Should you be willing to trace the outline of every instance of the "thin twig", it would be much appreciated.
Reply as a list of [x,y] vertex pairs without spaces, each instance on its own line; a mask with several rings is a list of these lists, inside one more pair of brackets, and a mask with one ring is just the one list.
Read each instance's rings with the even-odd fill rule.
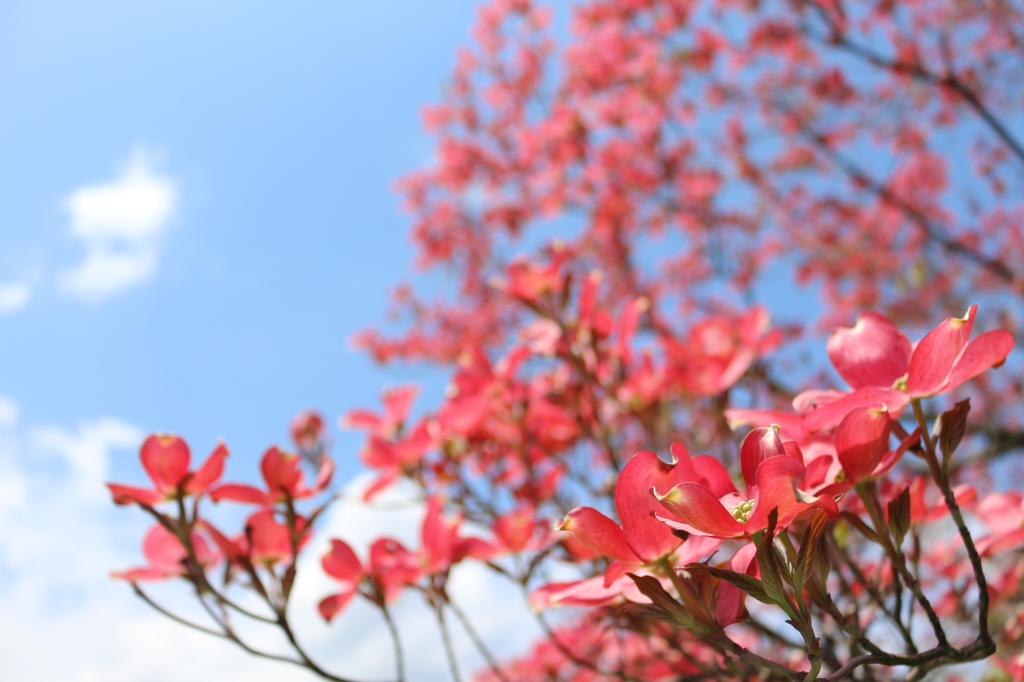
[[503,682],[510,682],[501,668],[495,658],[463,611],[449,598],[447,600],[448,605],[456,616],[480,653],[483,657],[497,678]]

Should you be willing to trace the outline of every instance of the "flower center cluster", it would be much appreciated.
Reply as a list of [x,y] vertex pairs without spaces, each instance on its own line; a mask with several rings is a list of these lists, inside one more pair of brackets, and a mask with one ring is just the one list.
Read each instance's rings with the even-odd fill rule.
[[747,522],[755,504],[755,500],[748,500],[738,504],[731,509],[731,514],[734,519],[741,523]]

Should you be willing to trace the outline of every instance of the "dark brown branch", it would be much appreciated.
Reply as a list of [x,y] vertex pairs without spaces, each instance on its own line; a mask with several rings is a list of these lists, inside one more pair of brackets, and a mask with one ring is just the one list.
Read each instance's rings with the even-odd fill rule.
[[818,38],[825,45],[841,47],[847,52],[878,68],[897,74],[909,77],[920,82],[952,91],[978,115],[1021,161],[1024,161],[1024,148],[981,99],[963,80],[957,77],[951,63],[947,63],[947,74],[939,75],[927,69],[917,61],[911,63],[893,60],[885,57],[864,46],[851,41],[848,37],[835,23],[824,8],[814,1],[809,3],[831,30],[828,38]]

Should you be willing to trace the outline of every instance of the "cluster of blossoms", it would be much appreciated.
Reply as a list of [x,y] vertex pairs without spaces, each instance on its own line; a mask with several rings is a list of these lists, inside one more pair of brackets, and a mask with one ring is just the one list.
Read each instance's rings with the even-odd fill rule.
[[[311,487],[306,484],[299,454],[271,447],[263,455],[260,468],[267,489],[236,483],[220,483],[228,453],[225,444],[218,444],[206,461],[195,471],[190,471],[190,448],[181,437],[155,433],[146,439],[140,449],[141,462],[154,488],[142,488],[112,483],[108,484],[114,502],[123,505],[137,505],[150,514],[155,520],[142,545],[148,566],[113,574],[132,582],[182,576],[193,582],[199,590],[213,589],[204,574],[222,561],[227,563],[226,584],[236,572],[246,575],[265,593],[261,571],[273,579],[280,578],[276,569],[284,565],[292,566],[298,552],[309,539],[310,519],[298,513],[295,502],[319,495],[329,484],[334,470],[333,461],[319,449],[319,441],[306,438],[311,423],[319,422],[318,433],[322,428],[322,418],[307,412],[296,419],[294,431],[296,442],[314,446],[302,453],[316,453],[319,462],[317,478]],[[257,510],[247,517],[242,530],[231,536],[225,534],[198,512],[204,498],[217,502],[224,500],[257,506]],[[162,511],[165,502],[174,507],[172,514]],[[280,594],[286,601],[291,580]],[[322,507],[311,513],[318,516]]]
[[[995,647],[987,622],[991,595],[1016,594],[1022,568],[999,558],[1024,543],[1024,504],[1017,493],[997,491],[980,498],[974,486],[952,484],[953,454],[965,434],[969,403],[964,400],[929,423],[921,401],[938,396],[1004,362],[1014,345],[1011,335],[998,329],[970,338],[977,308],[943,323],[912,345],[890,320],[874,312],[862,315],[854,327],[837,329],[827,346],[833,363],[853,391],[806,391],[794,399],[795,412],[726,409],[731,423],[778,422],[752,428],[738,449],[742,491],[719,456],[692,456],[681,442],[672,445],[670,463],[648,450],[624,459],[611,488],[615,520],[590,505],[573,507],[552,527],[543,512],[567,506],[571,481],[599,503],[597,482],[585,488],[571,446],[646,404],[618,400],[613,381],[626,385],[630,361],[650,365],[654,356],[631,357],[621,339],[635,329],[630,305],[621,317],[560,324],[555,348],[520,346],[492,366],[481,353],[467,353],[438,412],[407,424],[415,390],[406,386],[384,393],[384,411],[354,410],[342,422],[368,434],[362,462],[381,473],[365,494],[370,499],[400,476],[415,481],[428,493],[417,550],[385,536],[370,544],[365,562],[343,539],[334,539],[320,563],[339,588],[319,603],[321,617],[332,620],[356,595],[379,607],[390,624],[388,606],[408,587],[421,592],[433,608],[458,610],[444,589],[454,564],[479,561],[529,590],[531,608],[586,607],[588,617],[561,630],[531,658],[481,674],[504,679],[548,656],[603,677],[622,676],[654,651],[674,651],[685,644],[686,657],[661,654],[641,679],[671,679],[683,675],[726,675],[734,666],[815,680],[825,665],[837,680],[862,664],[911,665],[985,658]],[[330,498],[303,515],[297,504],[323,493],[335,468],[324,447],[324,420],[310,411],[292,422],[297,454],[271,447],[260,461],[266,488],[219,482],[228,450],[220,444],[198,469],[189,471],[189,447],[177,436],[150,435],[139,455],[154,488],[109,484],[115,503],[139,505],[157,520],[142,543],[149,566],[113,574],[137,585],[143,581],[181,576],[195,586],[197,598],[243,615],[284,627],[299,554]],[[754,653],[767,625],[748,611],[747,597],[780,610],[803,640],[804,661],[790,651],[786,660]],[[230,538],[198,511],[204,498],[257,506],[241,532]],[[648,623],[614,670],[607,665],[606,634],[623,611]],[[911,637],[914,608],[890,607],[883,595],[906,591],[934,628],[935,644],[923,653]],[[906,652],[891,652],[870,633],[879,609],[905,635]],[[921,543],[930,526],[951,515],[963,544]],[[581,579],[537,584],[546,557],[578,568]],[[952,646],[941,619],[958,626],[974,617],[979,633],[970,645]],[[268,614],[252,613],[228,593],[232,584],[258,592],[269,608]],[[578,362],[575,378],[556,364],[522,377],[525,362],[554,359],[561,354]],[[576,628],[596,631],[584,646],[601,653],[574,652],[562,642]],[[963,516],[971,513],[991,531],[975,541]],[[592,410],[570,419],[564,392]],[[223,585],[216,588],[207,576],[221,561],[227,565]],[[909,451],[923,461],[923,472],[898,465]],[[466,517],[487,531],[483,537],[461,532]],[[323,673],[295,641],[300,664]],[[597,451],[590,460],[616,465],[615,454]],[[969,584],[979,591],[977,610],[963,597]],[[304,482],[303,460],[318,471],[312,486]],[[586,329],[588,348],[564,339]],[[493,497],[481,499],[478,479],[485,479]],[[909,405],[916,424],[906,428],[901,417]],[[216,624],[236,640],[226,616]],[[855,639],[845,645],[833,639],[840,631]],[[738,632],[729,626],[754,623],[757,629]],[[586,310],[587,283],[578,302]],[[818,630],[828,631],[828,651]]]
[[[414,412],[415,387],[385,391],[380,410],[352,410],[341,423],[367,436],[358,458],[374,475],[367,501],[401,480],[417,488],[425,509],[418,548],[380,537],[364,549],[334,538],[321,566],[337,585],[318,605],[323,618],[334,619],[357,597],[377,607],[398,641],[389,605],[409,590],[423,595],[443,630],[447,613],[476,633],[445,587],[461,563],[476,562],[520,587],[547,637],[521,658],[502,664],[473,633],[488,666],[480,680],[919,680],[942,666],[989,658],[991,675],[1024,678],[1023,566],[1014,558],[1024,542],[1024,472],[1019,465],[1024,379],[1018,369],[989,372],[1008,359],[1024,318],[1023,145],[1003,119],[1017,120],[1024,12],[1006,2],[886,1],[585,0],[574,7],[565,49],[555,47],[551,13],[531,0],[492,0],[480,10],[474,50],[462,51],[444,101],[423,113],[437,141],[436,163],[400,181],[420,265],[455,274],[455,288],[427,302],[409,285],[396,290],[397,319],[408,323],[396,337],[369,330],[356,339],[377,361],[428,361],[451,368],[450,386],[434,405]],[[140,452],[152,489],[110,485],[115,502],[140,506],[157,521],[142,545],[149,566],[117,574],[134,583],[177,576],[191,584],[214,622],[195,624],[246,647],[226,616],[251,618],[285,631],[298,664],[327,679],[340,679],[314,663],[288,627],[288,609],[299,555],[330,501],[325,420],[307,412],[292,425],[297,455],[271,448],[261,462],[266,488],[220,483],[226,452],[221,446],[193,473],[181,438],[153,436]],[[797,284],[814,284],[824,312],[779,324],[757,297],[786,268]],[[826,352],[846,389],[807,377],[797,342],[855,320],[831,333]],[[226,536],[207,516],[206,500],[253,506],[242,532]],[[973,336],[978,309],[933,325],[980,299],[989,331]],[[564,240],[542,240],[536,228],[564,219]],[[251,611],[234,593],[253,590],[269,609]],[[549,610],[577,609],[553,625]],[[224,565],[223,587],[206,577]],[[772,312],[792,313],[795,306],[784,300]]]

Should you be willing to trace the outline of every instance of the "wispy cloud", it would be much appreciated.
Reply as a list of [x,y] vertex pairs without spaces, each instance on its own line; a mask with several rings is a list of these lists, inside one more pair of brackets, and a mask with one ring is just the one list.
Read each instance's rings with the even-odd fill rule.
[[32,292],[31,288],[27,282],[13,282],[11,283],[0,284],[0,316],[11,314],[20,310],[30,301]]
[[0,430],[12,428],[17,423],[19,416],[19,409],[17,403],[12,399],[4,395],[0,394]]
[[153,152],[139,146],[133,151],[118,178],[110,182],[78,188],[67,197],[65,207],[71,218],[70,233],[85,244],[86,251],[84,263],[60,274],[58,284],[61,291],[76,298],[95,302],[151,280],[157,271],[163,234],[178,202],[178,192],[173,179],[157,172]]

